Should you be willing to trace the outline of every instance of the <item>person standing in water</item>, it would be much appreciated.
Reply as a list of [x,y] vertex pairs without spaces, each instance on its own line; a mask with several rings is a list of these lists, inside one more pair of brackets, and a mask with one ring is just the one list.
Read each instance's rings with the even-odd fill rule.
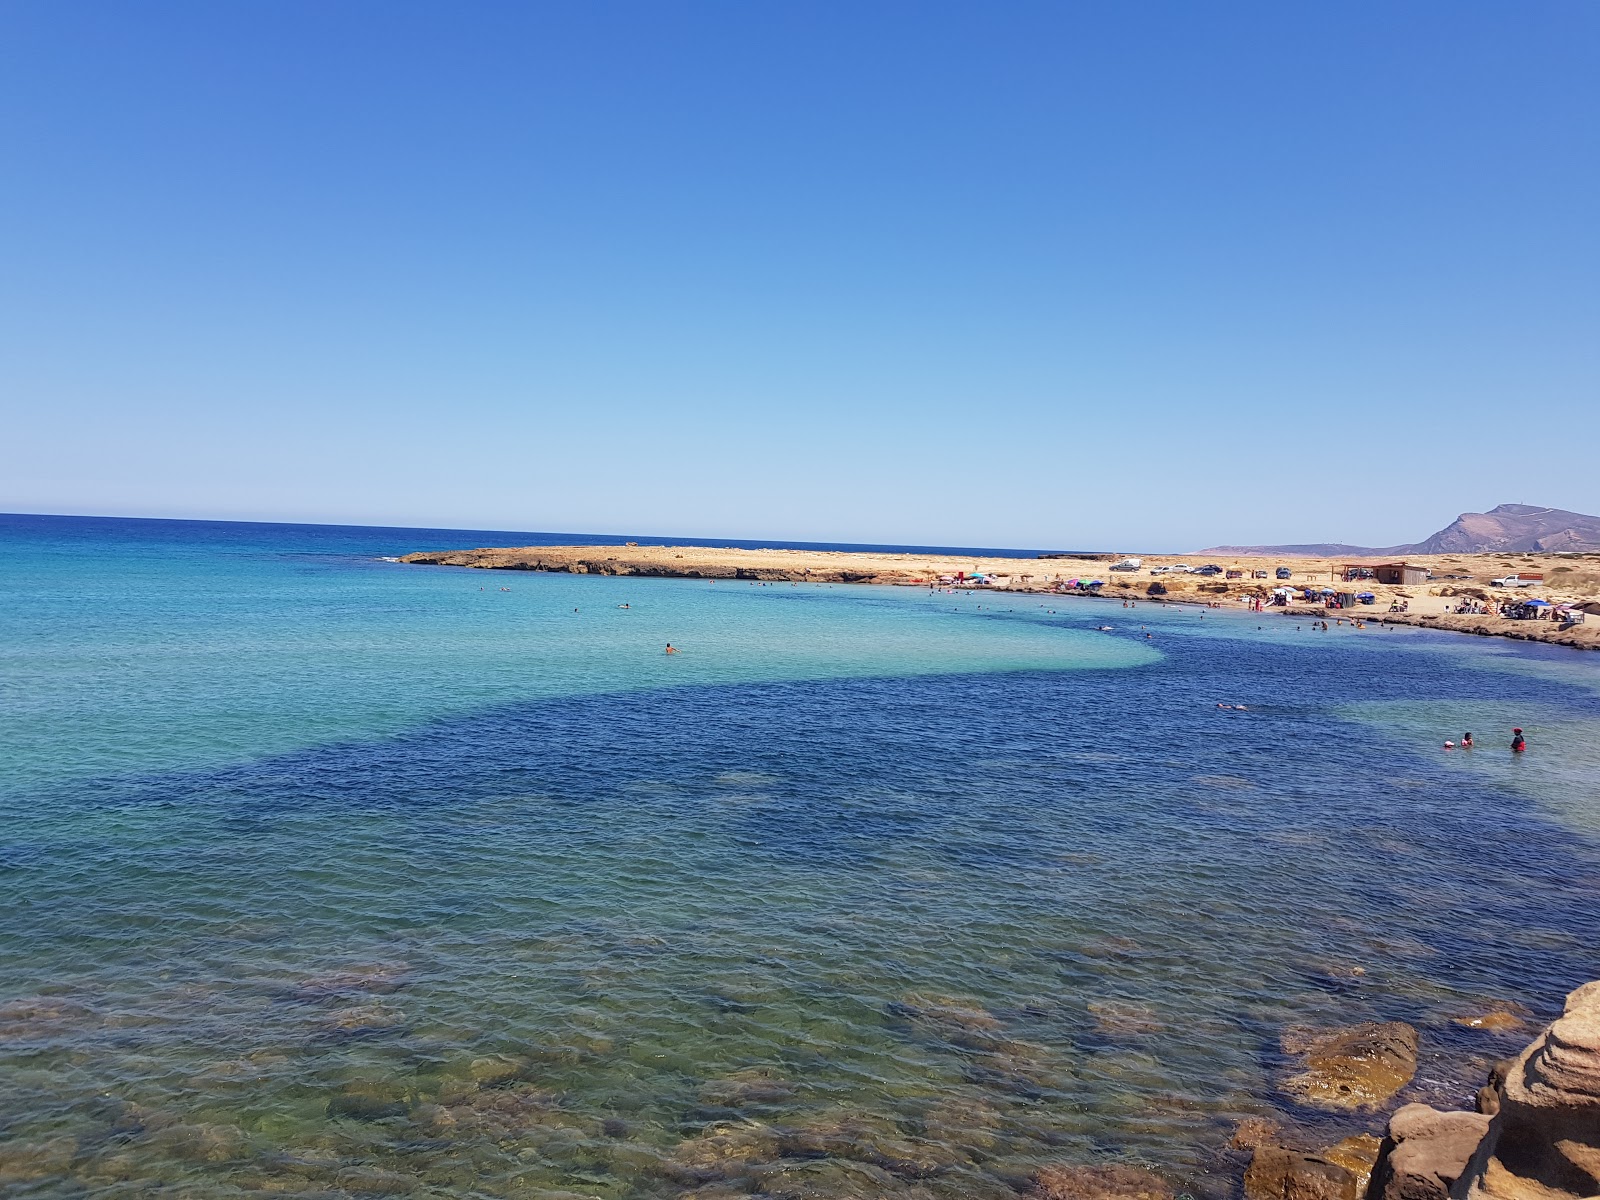
[[1513,738],[1511,744],[1511,751],[1519,753],[1525,751],[1526,747],[1525,739],[1521,728],[1513,728]]
[[1463,734],[1460,743],[1460,747],[1469,749],[1473,747],[1472,734],[1469,732]]

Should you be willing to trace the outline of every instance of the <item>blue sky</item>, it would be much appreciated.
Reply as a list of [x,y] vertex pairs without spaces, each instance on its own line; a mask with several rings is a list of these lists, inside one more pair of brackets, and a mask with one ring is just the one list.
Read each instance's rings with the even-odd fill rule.
[[1600,512],[1600,7],[1590,3],[1217,4],[921,3],[11,3],[0,11],[0,387],[5,433],[0,509],[948,544],[1179,548],[1225,541],[1411,541],[1467,510],[1516,500]]

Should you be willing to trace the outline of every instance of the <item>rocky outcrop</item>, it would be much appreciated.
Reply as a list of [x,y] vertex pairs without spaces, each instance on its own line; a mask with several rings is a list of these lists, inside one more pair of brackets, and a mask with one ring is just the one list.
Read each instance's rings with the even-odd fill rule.
[[1424,1104],[1408,1104],[1397,1110],[1390,1120],[1371,1192],[1371,1200],[1448,1200],[1450,1189],[1465,1171],[1468,1162],[1481,1141],[1491,1118],[1473,1112],[1442,1112]]
[[1368,1195],[1369,1180],[1380,1151],[1380,1140],[1370,1135],[1359,1135],[1318,1151],[1307,1152],[1272,1143],[1257,1146],[1245,1175],[1244,1188],[1247,1200],[1360,1200]]
[[1416,1070],[1418,1043],[1416,1028],[1402,1022],[1370,1022],[1344,1029],[1321,1032],[1290,1031],[1282,1037],[1285,1052],[1302,1055],[1305,1068],[1285,1081],[1285,1090],[1303,1104],[1334,1109],[1376,1108],[1412,1079]]
[[1478,1113],[1493,1116],[1499,1112],[1501,1091],[1515,1059],[1504,1059],[1493,1065],[1484,1084],[1477,1092],[1475,1098],[1475,1108]]
[[1379,615],[1369,619],[1385,625],[1401,625],[1483,636],[1505,637],[1514,640],[1535,641],[1577,649],[1600,650],[1600,624],[1589,623],[1571,626],[1552,620],[1513,620],[1494,615],[1403,613]]
[[1501,1089],[1499,1109],[1452,1194],[1470,1200],[1552,1200],[1600,1196],[1600,980],[1571,992],[1562,1015],[1511,1064]]

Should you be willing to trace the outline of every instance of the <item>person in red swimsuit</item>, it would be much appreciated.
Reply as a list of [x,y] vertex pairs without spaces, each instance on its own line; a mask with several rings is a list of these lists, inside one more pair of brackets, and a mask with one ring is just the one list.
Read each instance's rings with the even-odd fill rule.
[[1526,748],[1526,744],[1522,729],[1514,727],[1511,748],[1512,752],[1523,752]]

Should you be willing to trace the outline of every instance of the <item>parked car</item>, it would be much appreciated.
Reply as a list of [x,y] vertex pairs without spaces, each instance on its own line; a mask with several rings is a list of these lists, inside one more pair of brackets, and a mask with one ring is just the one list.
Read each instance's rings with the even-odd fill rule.
[[1286,580],[1292,578],[1292,573],[1290,569],[1286,567],[1281,566],[1276,568],[1275,575],[1277,579]]
[[1223,569],[1219,566],[1214,564],[1210,564],[1193,569],[1192,573],[1200,575],[1211,576],[1222,573]]

